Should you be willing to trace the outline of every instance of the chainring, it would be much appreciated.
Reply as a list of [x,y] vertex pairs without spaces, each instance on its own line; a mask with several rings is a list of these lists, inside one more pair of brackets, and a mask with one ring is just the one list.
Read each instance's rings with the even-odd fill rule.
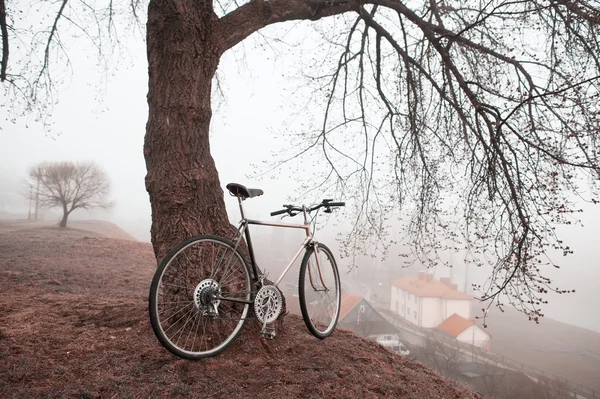
[[257,292],[254,302],[254,311],[258,320],[262,323],[273,323],[279,316],[283,307],[283,298],[278,288],[273,285],[265,285]]

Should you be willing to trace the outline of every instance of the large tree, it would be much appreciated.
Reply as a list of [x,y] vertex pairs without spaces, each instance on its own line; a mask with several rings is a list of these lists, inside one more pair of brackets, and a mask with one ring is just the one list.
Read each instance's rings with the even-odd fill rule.
[[[183,237],[201,233],[225,234],[230,229],[217,169],[210,153],[211,85],[223,54],[252,34],[268,26],[285,21],[316,20],[328,49],[311,60],[318,98],[313,103],[323,105],[319,126],[302,132],[305,142],[304,154],[319,148],[328,165],[324,180],[358,196],[356,227],[348,238],[353,248],[371,235],[386,240],[380,231],[388,216],[402,206],[409,211],[409,237],[418,257],[435,261],[443,250],[467,250],[474,263],[494,265],[489,284],[481,288],[483,298],[493,298],[502,291],[521,309],[536,319],[545,291],[559,289],[543,276],[540,265],[552,263],[543,257],[550,247],[571,251],[554,233],[556,223],[570,223],[569,216],[577,210],[570,202],[586,176],[595,190],[600,175],[598,142],[599,136],[600,14],[598,1],[540,0],[401,1],[397,0],[255,0],[246,2],[211,0],[150,0],[147,11],[147,45],[149,68],[148,119],[144,148],[147,170],[146,185],[152,205],[152,244],[159,259]],[[127,8],[139,16],[140,1],[94,3],[64,0],[54,3],[48,28],[34,38],[38,44],[42,36],[39,68],[25,81],[26,72],[10,74],[9,44],[19,3],[0,1],[0,23],[3,47],[0,76],[32,108],[51,84],[49,69],[52,50],[64,51],[58,32],[69,25],[93,32],[81,23],[86,12],[100,32],[114,32],[116,17]],[[586,198],[596,201],[594,191]]]

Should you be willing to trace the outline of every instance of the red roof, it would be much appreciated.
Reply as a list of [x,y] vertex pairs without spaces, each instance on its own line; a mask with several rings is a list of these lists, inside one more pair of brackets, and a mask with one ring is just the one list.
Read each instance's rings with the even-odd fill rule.
[[339,316],[339,320],[343,320],[346,315],[364,299],[360,296],[349,292],[347,292],[342,295],[341,300],[340,312]]
[[437,328],[443,331],[456,338],[458,335],[474,324],[475,324],[473,320],[466,319],[459,315],[455,313],[454,314],[442,322]]
[[421,279],[409,276],[405,276],[392,282],[392,284],[419,297],[431,297],[449,299],[459,299],[470,300],[472,297],[461,292],[450,286],[439,281],[426,279]]

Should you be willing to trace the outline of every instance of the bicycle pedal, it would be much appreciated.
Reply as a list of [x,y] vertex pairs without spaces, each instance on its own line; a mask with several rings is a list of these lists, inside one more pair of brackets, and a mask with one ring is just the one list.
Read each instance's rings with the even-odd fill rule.
[[264,328],[261,332],[262,336],[267,339],[271,339],[270,340],[274,339],[276,335],[276,331],[275,328]]

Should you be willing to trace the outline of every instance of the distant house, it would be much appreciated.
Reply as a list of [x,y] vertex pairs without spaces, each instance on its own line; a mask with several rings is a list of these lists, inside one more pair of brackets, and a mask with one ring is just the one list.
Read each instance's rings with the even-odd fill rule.
[[439,324],[436,328],[446,333],[457,340],[490,351],[490,343],[491,335],[478,325],[477,325],[473,319],[467,319],[457,314],[454,314]]
[[473,298],[457,290],[457,286],[451,283],[449,278],[442,278],[438,281],[433,279],[433,275],[421,271],[418,278],[406,276],[392,282],[390,310],[407,321],[420,327],[429,328],[435,328],[453,314],[457,314],[467,319],[470,317],[470,305]]
[[347,292],[342,295],[338,325],[339,328],[347,329],[352,331],[361,336],[375,340],[392,339],[399,339],[399,331],[394,325],[390,323],[367,301],[362,297],[353,293]]

